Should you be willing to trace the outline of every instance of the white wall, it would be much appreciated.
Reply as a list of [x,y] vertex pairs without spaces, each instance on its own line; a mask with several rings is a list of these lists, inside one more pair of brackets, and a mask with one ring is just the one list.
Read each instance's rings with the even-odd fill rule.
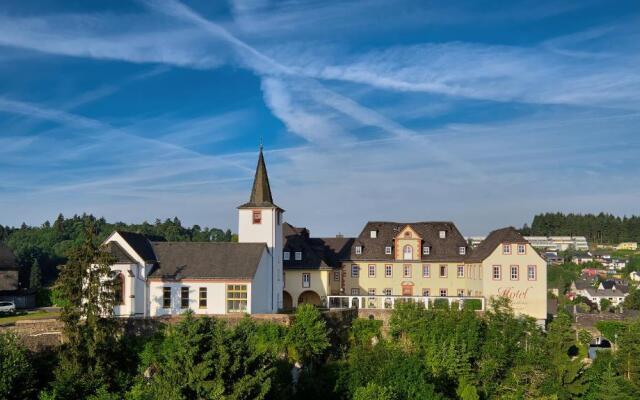
[[239,213],[238,238],[240,243],[266,243],[269,251],[270,264],[268,277],[272,284],[267,286],[269,291],[268,296],[270,299],[268,307],[273,313],[282,308],[283,274],[282,254],[283,250],[282,223],[283,217],[281,211],[275,208],[254,208],[262,211],[261,224],[253,224],[253,213],[254,209],[238,209]]
[[[188,310],[181,308],[181,287],[189,287],[189,309],[198,314],[203,314],[210,315],[226,313],[226,284],[240,284],[247,285],[248,304],[248,308],[247,312],[251,313],[252,295],[252,286],[250,282],[244,281],[219,281],[197,280],[169,281],[149,280],[150,300],[150,316],[174,315],[178,315]],[[163,287],[171,287],[171,308],[163,308]],[[207,308],[199,308],[199,290],[202,286],[207,288]]]
[[272,313],[278,311],[278,306],[271,301],[271,286],[272,282],[271,271],[271,255],[265,247],[263,254],[252,283],[251,290],[251,313]]

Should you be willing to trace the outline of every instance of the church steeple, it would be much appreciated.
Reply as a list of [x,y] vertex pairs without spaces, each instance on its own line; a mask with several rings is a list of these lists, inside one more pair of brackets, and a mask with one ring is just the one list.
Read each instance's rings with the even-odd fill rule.
[[238,208],[253,208],[257,207],[278,208],[273,202],[266,166],[263,155],[262,142],[260,145],[259,156],[254,178],[252,190],[249,202],[242,205]]

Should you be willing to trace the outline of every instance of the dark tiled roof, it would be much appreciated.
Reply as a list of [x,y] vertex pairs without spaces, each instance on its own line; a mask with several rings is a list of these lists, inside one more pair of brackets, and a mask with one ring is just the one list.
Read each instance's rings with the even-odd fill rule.
[[109,242],[105,245],[105,250],[112,255],[115,259],[117,263],[131,264],[135,264],[137,263],[117,242],[113,241]]
[[156,259],[155,255],[150,243],[149,239],[143,234],[124,231],[117,231],[134,250],[143,260],[151,262],[155,261]]
[[577,291],[578,290],[583,290],[589,287],[593,287],[592,286],[593,281],[586,280],[582,279],[577,279],[579,280],[574,281],[574,285]]
[[[465,247],[467,253],[471,250],[464,238],[452,222],[415,222],[411,223],[391,222],[368,222],[352,246],[348,259],[353,260],[394,260],[394,239],[408,224],[422,239],[422,246],[430,246],[430,255],[422,255],[422,249],[419,249],[421,260],[428,261],[464,261],[467,256],[459,254],[459,247]],[[355,248],[358,244],[362,246],[362,254],[355,254]],[[385,254],[386,246],[392,246],[392,254]],[[377,238],[371,238],[369,232],[377,230]],[[440,231],[446,231],[446,236],[443,240],[439,236]]]
[[509,243],[528,244],[527,240],[513,227],[504,228],[492,231],[474,250],[467,261],[470,262],[481,262],[490,255],[491,255],[498,246],[503,243]]
[[266,246],[264,243],[200,242],[150,242],[157,257],[157,266],[151,274],[152,277],[160,277],[172,279],[195,278],[219,278],[242,279],[253,279]]
[[258,163],[256,169],[252,190],[249,202],[242,205],[238,208],[270,207],[280,208],[274,204],[271,191],[266,167],[261,146],[259,154]]
[[[341,257],[347,258],[348,250],[353,239],[349,238],[310,238],[309,231],[305,228],[294,227],[288,223],[283,224],[284,251],[290,251],[290,259],[282,262],[285,269],[331,269],[339,266]],[[302,252],[302,260],[295,260],[295,252]]]
[[15,270],[19,269],[16,263],[15,256],[12,250],[4,243],[0,242],[0,270]]

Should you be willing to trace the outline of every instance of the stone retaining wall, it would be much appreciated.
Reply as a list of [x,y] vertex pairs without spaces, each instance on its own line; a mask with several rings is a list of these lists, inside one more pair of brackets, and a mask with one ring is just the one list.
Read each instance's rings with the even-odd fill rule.
[[58,346],[62,343],[62,332],[63,326],[62,322],[56,319],[37,319],[33,320],[20,320],[11,325],[0,326],[0,333],[9,332],[16,334],[21,340],[24,345],[31,350],[38,351],[42,349]]

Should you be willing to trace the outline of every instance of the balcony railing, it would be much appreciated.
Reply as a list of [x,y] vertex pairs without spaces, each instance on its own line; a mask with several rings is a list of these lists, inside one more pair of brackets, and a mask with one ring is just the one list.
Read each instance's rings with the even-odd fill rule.
[[[396,296],[374,295],[354,296],[356,295],[337,295],[335,296],[327,296],[328,306],[331,309],[347,309],[351,308],[368,309],[394,309],[396,303],[405,302],[413,302],[423,304],[426,309],[437,307],[439,303],[447,304],[449,308],[456,307],[462,310],[465,306],[465,302],[472,304],[480,302],[480,308],[474,307],[477,311],[485,311],[485,301],[484,297],[464,297],[412,296]],[[468,302],[473,299],[473,302]]]

